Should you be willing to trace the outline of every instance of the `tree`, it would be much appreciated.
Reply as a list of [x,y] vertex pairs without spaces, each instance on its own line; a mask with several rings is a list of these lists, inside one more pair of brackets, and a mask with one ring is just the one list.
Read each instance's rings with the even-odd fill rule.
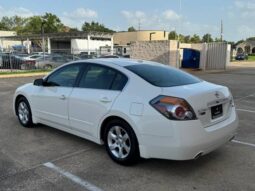
[[211,34],[208,33],[206,34],[202,37],[202,42],[207,42],[208,43],[213,42],[213,38],[212,38]]
[[14,24],[13,23],[13,19],[10,17],[5,16],[3,17],[2,18],[0,24],[0,29],[3,30],[12,30]]
[[168,36],[168,39],[171,40],[177,40],[178,38],[178,33],[177,35],[176,31],[171,31]]
[[190,43],[191,39],[190,35],[188,35],[184,37],[184,43]]
[[42,20],[45,24],[44,25],[44,29],[45,33],[64,32],[63,31],[64,25],[62,24],[60,19],[55,15],[50,13],[46,13],[44,14],[46,15],[42,16]]
[[82,26],[82,31],[87,32],[106,32],[110,33],[114,32],[114,31],[110,29],[105,27],[104,25],[97,22],[92,21],[91,23],[85,22]]
[[132,26],[128,28],[128,32],[135,32],[137,30]]
[[217,36],[214,41],[217,42],[221,42],[221,38],[217,38]]
[[200,43],[201,41],[200,36],[196,34],[195,34],[191,37],[190,42],[193,43]]

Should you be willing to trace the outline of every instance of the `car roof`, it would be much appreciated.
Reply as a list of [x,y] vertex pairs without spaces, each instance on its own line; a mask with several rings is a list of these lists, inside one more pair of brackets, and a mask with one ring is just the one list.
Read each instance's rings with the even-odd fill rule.
[[[82,60],[82,62],[87,63],[94,63],[106,65],[115,65],[123,67],[134,65],[141,64],[159,65],[158,63],[149,61],[141,60],[132,59],[126,58],[95,58],[97,59],[92,59]],[[81,62],[81,60],[79,60],[75,62]]]

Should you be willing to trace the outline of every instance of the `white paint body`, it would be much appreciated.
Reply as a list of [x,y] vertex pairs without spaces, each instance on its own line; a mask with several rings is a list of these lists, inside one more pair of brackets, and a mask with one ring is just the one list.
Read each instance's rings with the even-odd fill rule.
[[[101,126],[105,119],[111,116],[116,116],[123,119],[130,124],[136,134],[139,144],[140,156],[144,158],[156,158],[180,160],[186,160],[193,159],[200,153],[206,154],[214,150],[230,140],[235,135],[238,124],[238,119],[236,114],[235,107],[228,103],[223,105],[223,116],[214,120],[211,119],[210,108],[206,105],[210,102],[217,100],[215,96],[215,91],[220,92],[222,98],[232,99],[232,95],[226,87],[210,83],[203,81],[199,83],[181,86],[165,88],[155,87],[122,66],[137,64],[139,62],[125,59],[95,59],[82,62],[92,62],[96,64],[106,65],[122,72],[128,77],[128,82],[122,91],[102,90],[79,88],[47,87],[35,86],[32,84],[27,84],[18,88],[15,93],[14,98],[14,103],[17,95],[22,95],[26,97],[30,104],[32,112],[33,122],[45,124],[90,140],[99,144],[103,144],[100,135]],[[186,121],[179,121],[169,120],[151,106],[148,102],[160,95],[164,95],[182,98],[186,100],[192,107],[198,119]],[[199,115],[199,109],[206,109],[206,115]],[[65,99],[60,98],[64,95]]]

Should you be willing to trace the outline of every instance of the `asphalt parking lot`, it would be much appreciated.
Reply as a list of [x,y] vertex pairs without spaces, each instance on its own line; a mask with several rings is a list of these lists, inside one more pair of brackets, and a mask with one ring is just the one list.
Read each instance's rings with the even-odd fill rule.
[[180,162],[176,161],[151,159],[149,160],[142,160],[139,164],[129,167],[124,167],[116,164],[109,159],[103,147],[80,138],[49,127],[40,125],[33,129],[22,128],[12,111],[12,97],[13,93],[18,86],[25,83],[33,81],[34,77],[24,78],[0,79],[0,190],[84,190],[88,189],[93,190],[184,190],[255,190],[255,91],[255,68],[240,68],[230,71],[210,74],[200,73],[195,74],[208,81],[228,86],[232,90],[240,121],[238,134],[233,142],[230,142],[221,148],[197,160]]

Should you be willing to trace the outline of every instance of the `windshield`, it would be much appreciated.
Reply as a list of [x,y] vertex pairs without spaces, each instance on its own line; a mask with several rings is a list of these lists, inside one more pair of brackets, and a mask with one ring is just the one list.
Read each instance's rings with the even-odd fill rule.
[[140,64],[136,65],[126,66],[125,68],[131,71],[153,85],[160,87],[168,87],[185,85],[197,83],[201,82],[201,80],[187,73],[177,69],[175,69],[171,67],[155,65],[143,64]]

